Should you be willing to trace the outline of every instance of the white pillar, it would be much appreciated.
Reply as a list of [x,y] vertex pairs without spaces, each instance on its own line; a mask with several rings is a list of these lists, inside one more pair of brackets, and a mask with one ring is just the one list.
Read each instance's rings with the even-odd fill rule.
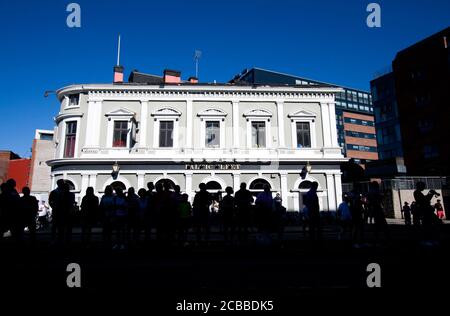
[[[102,102],[100,101],[88,101],[87,119],[86,130],[85,147],[89,147],[94,148],[99,147],[100,135],[101,116]],[[77,129],[82,128],[79,126],[77,126]]]
[[238,191],[240,188],[240,174],[233,174],[233,188],[234,192]]
[[89,186],[89,174],[85,173],[82,173],[81,176],[81,184],[80,193],[80,197],[83,197],[85,195],[87,187]]
[[288,207],[288,190],[287,177],[287,173],[280,173],[281,186],[281,190],[282,204],[287,210]]
[[148,147],[147,146],[147,141],[148,121],[148,101],[141,101],[140,125],[139,128],[139,147],[144,148]]
[[193,107],[192,100],[188,99],[187,101],[186,99],[186,147],[189,148],[193,148],[192,135],[193,137]]
[[336,201],[336,191],[333,174],[326,174],[327,193],[328,203],[328,211],[335,211],[337,210]]
[[334,175],[335,184],[336,192],[336,205],[339,206],[342,202],[342,188],[341,175],[340,173]]
[[336,103],[332,102],[328,104],[329,116],[329,121],[331,133],[331,143],[332,147],[339,147],[338,143],[337,128],[336,119],[335,108],[335,104]]
[[50,191],[54,190],[56,188],[55,177],[52,173],[51,176],[51,186]]
[[96,188],[96,184],[97,176],[96,174],[90,174],[89,179],[89,186],[94,188],[94,192],[98,192]]
[[284,119],[284,102],[282,101],[277,101],[277,111],[278,131],[278,139],[279,143],[278,147],[283,148],[285,147],[285,138]]
[[238,148],[240,147],[239,142],[239,102],[237,101],[233,101],[232,104],[232,110],[233,116],[232,120],[233,128],[233,148]]
[[186,194],[188,194],[190,200],[193,201],[192,190],[192,173],[190,173],[186,172],[185,175],[185,190],[184,190]]
[[137,186],[138,186],[137,190],[142,189],[140,188],[145,188],[145,173],[144,173],[140,172],[142,173],[137,173]]
[[331,147],[331,132],[329,115],[328,104],[326,103],[320,103],[321,109],[321,115],[323,138],[324,147]]

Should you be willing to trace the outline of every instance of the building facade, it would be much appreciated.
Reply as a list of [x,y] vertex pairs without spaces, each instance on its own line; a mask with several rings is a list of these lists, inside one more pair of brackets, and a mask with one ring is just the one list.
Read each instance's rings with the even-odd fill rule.
[[[343,87],[339,87],[343,90],[336,94],[335,101],[336,122],[338,142],[344,154],[348,158],[352,158],[359,163],[378,159],[377,144],[375,129],[374,124],[372,98],[370,93],[365,91]],[[251,69],[246,69],[240,74],[234,77],[230,82],[249,84],[275,84],[298,85],[322,85],[337,87],[337,85],[329,84],[322,82],[282,73],[259,68],[253,68]]]
[[32,194],[38,196],[40,200],[47,200],[51,185],[50,175],[51,171],[50,167],[49,167],[46,162],[55,158],[55,144],[53,139],[54,131],[52,130],[42,130],[38,129],[35,133],[35,137],[33,141],[31,161],[30,178],[29,182]]
[[[346,160],[342,155],[337,139],[335,108],[335,94],[342,91],[338,88],[319,86],[241,86],[230,84],[204,84],[180,81],[179,74],[167,72],[163,84],[141,84],[133,83],[72,85],[56,91],[61,109],[55,118],[56,126],[55,138],[56,148],[55,158],[50,160],[52,189],[59,178],[68,180],[72,190],[79,200],[88,186],[92,186],[97,194],[101,194],[107,185],[140,188],[145,187],[148,182],[157,182],[165,179],[174,185],[179,185],[192,199],[200,183],[206,183],[209,191],[215,194],[230,186],[237,190],[241,182],[246,182],[250,190],[256,193],[262,191],[263,184],[269,184],[273,193],[280,193],[285,207],[290,211],[298,211],[303,205],[302,200],[312,181],[318,181],[321,209],[335,211],[342,198],[340,163]],[[121,170],[117,173],[112,172],[113,164]]]
[[408,174],[421,176],[426,175],[433,175],[444,176],[450,174],[449,162],[450,158],[450,143],[446,138],[450,133],[450,125],[448,121],[450,114],[450,50],[449,46],[450,36],[450,28],[447,28],[397,53],[396,57],[393,63],[393,68],[395,83],[395,91],[398,108],[404,159]]

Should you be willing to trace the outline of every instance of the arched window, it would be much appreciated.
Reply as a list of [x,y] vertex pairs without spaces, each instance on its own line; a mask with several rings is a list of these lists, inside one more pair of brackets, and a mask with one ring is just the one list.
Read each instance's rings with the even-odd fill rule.
[[125,184],[120,181],[115,181],[111,183],[111,188],[112,186],[113,190],[116,190],[116,188],[121,188],[124,192],[126,191],[126,187]]
[[76,190],[75,189],[75,186],[73,182],[69,180],[64,180],[65,183],[69,186],[69,190],[72,191]]
[[312,182],[307,180],[306,180],[304,181],[303,181],[299,184],[298,189],[305,189],[309,190],[311,188]]
[[267,180],[259,178],[260,179],[254,179],[256,180],[252,181],[249,187],[250,190],[263,190],[264,185],[268,185],[271,190],[271,186],[270,184]]
[[170,190],[174,190],[175,184],[172,180],[168,179],[162,179],[158,180],[155,184],[155,187],[159,185],[159,183],[163,185],[164,187],[164,183],[167,183]]
[[206,183],[206,189],[209,190],[221,190],[222,188],[220,184],[216,181],[210,181]]

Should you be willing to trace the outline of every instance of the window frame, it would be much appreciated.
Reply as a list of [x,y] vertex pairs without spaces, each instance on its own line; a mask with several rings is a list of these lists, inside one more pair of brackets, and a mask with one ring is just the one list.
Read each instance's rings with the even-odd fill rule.
[[[247,122],[246,129],[246,133],[247,149],[268,149],[272,148],[271,135],[271,129],[272,127],[271,122],[272,114],[268,111],[264,109],[255,109],[243,114]],[[253,147],[252,136],[252,126],[253,122],[265,122],[265,147]]]
[[[199,143],[201,148],[208,149],[217,149],[217,148],[221,149],[225,148],[226,142],[225,136],[226,132],[225,127],[225,121],[227,114],[221,110],[215,108],[211,108],[201,112],[197,114],[200,120],[200,136]],[[208,147],[206,144],[206,123],[207,121],[219,122],[219,147]]]
[[[108,120],[107,127],[107,139],[106,143],[108,148],[116,150],[128,150],[132,148],[131,144],[133,136],[136,134],[137,127],[137,123],[135,119],[135,113],[128,110],[124,108],[121,108],[105,114]],[[124,121],[128,122],[127,126],[128,130],[127,137],[127,142],[125,147],[113,147],[114,135],[114,127],[116,121]],[[134,139],[135,143],[133,145],[137,143]]]
[[[180,112],[172,108],[168,107],[163,107],[151,114],[154,118],[153,131],[153,148],[170,149],[174,149],[179,147],[178,139],[179,127],[179,121],[181,116]],[[159,147],[160,133],[160,121],[173,121],[173,147]]]

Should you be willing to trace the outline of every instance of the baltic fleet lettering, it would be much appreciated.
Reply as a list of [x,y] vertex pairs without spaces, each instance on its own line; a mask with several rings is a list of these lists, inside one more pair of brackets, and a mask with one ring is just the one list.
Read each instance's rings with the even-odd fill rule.
[[216,164],[212,163],[214,164],[186,164],[186,170],[240,170],[240,165],[238,164]]

